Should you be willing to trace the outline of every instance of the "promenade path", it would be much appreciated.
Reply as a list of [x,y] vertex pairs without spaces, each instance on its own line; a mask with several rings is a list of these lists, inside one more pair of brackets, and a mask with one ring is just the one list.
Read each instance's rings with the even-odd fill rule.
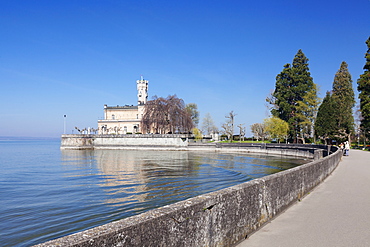
[[288,209],[276,218],[238,245],[236,247],[314,247],[324,246],[347,247],[351,246],[362,247],[370,247],[370,152],[355,150],[350,150],[350,156],[343,156],[339,165],[329,177],[308,195]]

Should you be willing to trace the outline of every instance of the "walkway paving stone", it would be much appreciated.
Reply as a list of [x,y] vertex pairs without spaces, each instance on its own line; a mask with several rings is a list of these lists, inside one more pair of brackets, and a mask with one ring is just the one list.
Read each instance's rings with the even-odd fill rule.
[[361,247],[370,247],[370,152],[355,150],[350,150],[350,156],[342,156],[342,160],[336,170],[321,184],[317,187],[308,195],[299,202],[298,202],[247,239],[238,245],[238,247],[311,247],[325,246],[346,247],[352,246]]

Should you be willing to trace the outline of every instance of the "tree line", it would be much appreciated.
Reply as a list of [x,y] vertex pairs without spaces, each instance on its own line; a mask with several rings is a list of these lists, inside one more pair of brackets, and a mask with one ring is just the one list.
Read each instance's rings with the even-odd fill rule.
[[[357,81],[360,102],[356,120],[358,124],[356,125],[352,110],[355,105],[355,96],[353,88],[351,75],[348,69],[348,65],[344,60],[340,65],[333,79],[332,90],[328,91],[322,101],[318,96],[318,85],[314,82],[309,70],[308,59],[302,50],[298,50],[292,62],[284,65],[282,71],[276,76],[275,89],[266,99],[271,115],[261,123],[256,123],[250,126],[252,132],[255,138],[263,140],[267,138],[288,142],[296,143],[315,142],[320,141],[326,144],[342,142],[347,140],[351,141],[355,137],[368,140],[370,136],[370,36],[366,42],[368,48],[365,57],[364,72]],[[196,103],[185,104],[183,100],[173,95],[166,98],[156,97],[146,103],[141,125],[145,132],[160,133],[196,133],[196,135],[216,133],[220,132],[225,135],[231,140],[234,134],[236,113],[232,111],[225,116],[226,120],[219,132],[209,113],[205,115],[202,126],[198,130],[199,114]],[[244,137],[245,131],[244,124],[238,124],[239,135]]]
[[[355,106],[355,96],[353,88],[351,75],[348,69],[348,65],[344,60],[341,64],[333,79],[332,90],[327,92],[322,102],[317,94],[318,86],[314,83],[309,71],[308,59],[300,49],[295,56],[292,63],[284,65],[282,72],[276,76],[276,82],[274,91],[266,99],[269,105],[272,118],[264,120],[264,123],[258,123],[251,126],[252,133],[259,138],[264,138],[269,134],[271,138],[280,140],[284,139],[287,141],[296,143],[309,141],[315,143],[317,139],[325,143],[337,143],[347,140],[351,141],[355,137],[367,140],[370,136],[370,36],[366,42],[368,49],[365,55],[366,62],[364,68],[364,72],[357,81],[360,103],[357,121],[359,122],[356,126],[355,123],[352,108]],[[283,132],[284,126],[288,126],[287,131]],[[284,121],[279,123],[278,119]]]

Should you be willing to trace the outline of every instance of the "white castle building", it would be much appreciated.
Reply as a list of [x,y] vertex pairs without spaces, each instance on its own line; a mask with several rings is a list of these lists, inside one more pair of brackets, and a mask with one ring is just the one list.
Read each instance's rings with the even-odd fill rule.
[[136,81],[138,94],[137,93],[138,101],[138,105],[134,106],[135,105],[115,106],[110,106],[104,105],[104,119],[98,120],[98,124],[99,134],[116,134],[139,133],[141,132],[140,125],[144,112],[144,107],[147,101],[148,95],[148,80],[144,80],[142,75],[141,79]]

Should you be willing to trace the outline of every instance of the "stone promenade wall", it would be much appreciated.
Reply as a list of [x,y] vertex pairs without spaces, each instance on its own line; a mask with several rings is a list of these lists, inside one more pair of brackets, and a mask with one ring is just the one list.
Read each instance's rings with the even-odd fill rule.
[[174,134],[138,134],[116,135],[96,135],[80,134],[72,135],[62,135],[61,140],[61,149],[155,149],[178,150],[210,150],[232,152],[246,152],[272,154],[285,155],[319,159],[327,155],[328,151],[327,148],[322,145],[303,145],[287,144],[253,143],[208,143],[210,144],[188,142],[189,135]]
[[308,144],[304,145],[300,144],[285,144],[263,143],[216,143],[216,148],[225,151],[238,152],[236,151],[242,152],[259,153],[279,155],[284,155],[309,158],[316,160],[326,156],[330,153],[330,146],[320,145],[314,145]]
[[138,134],[116,135],[98,135],[79,134],[75,135],[62,135],[61,140],[61,149],[121,149],[128,148],[135,149],[133,148],[158,147],[166,147],[177,148],[186,147],[188,144],[187,139],[188,135],[172,135],[150,134]]
[[111,223],[78,233],[41,244],[38,246],[232,246],[243,240],[267,222],[276,216],[305,195],[326,178],[337,167],[342,154],[336,147],[317,146],[317,148],[329,153],[330,155],[298,167],[214,192],[198,196],[190,199],[152,210],[142,214]]

